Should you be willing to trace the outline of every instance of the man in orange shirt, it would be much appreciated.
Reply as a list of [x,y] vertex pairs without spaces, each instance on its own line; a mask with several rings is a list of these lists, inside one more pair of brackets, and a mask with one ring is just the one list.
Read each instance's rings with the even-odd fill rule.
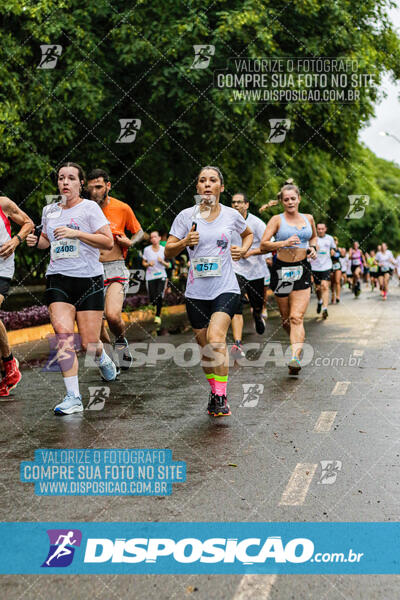
[[[100,260],[103,264],[104,270],[105,302],[105,314],[109,327],[115,338],[114,346],[118,356],[119,368],[125,370],[129,368],[132,362],[132,357],[129,350],[128,342],[125,336],[125,324],[121,316],[123,303],[129,284],[129,272],[125,264],[128,249],[140,241],[144,235],[143,231],[131,207],[127,204],[109,196],[111,184],[108,174],[103,169],[94,169],[89,173],[87,186],[90,199],[96,202],[100,206],[109,222],[114,239],[114,245],[112,250],[100,250]],[[106,343],[111,342],[103,321],[101,340]],[[125,235],[126,229],[134,236],[130,239]]]

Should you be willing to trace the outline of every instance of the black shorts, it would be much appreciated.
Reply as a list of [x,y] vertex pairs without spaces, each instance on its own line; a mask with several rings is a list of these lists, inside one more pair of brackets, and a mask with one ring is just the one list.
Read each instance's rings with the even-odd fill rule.
[[158,301],[163,299],[165,291],[167,279],[163,278],[158,279],[148,280],[146,283],[147,288],[150,301],[154,306]]
[[393,272],[393,269],[390,269],[386,271],[383,271],[382,268],[379,268],[378,274],[380,275],[378,276],[383,276],[387,274],[389,274],[389,276],[392,276]]
[[47,306],[55,302],[62,302],[74,305],[77,311],[95,310],[104,311],[104,281],[102,275],[88,278],[83,278],[67,276],[60,274],[48,275],[46,281],[45,302]]
[[351,265],[351,271],[353,275],[355,271],[355,270],[359,268],[361,269],[361,265],[359,264],[355,265]]
[[371,271],[370,269],[370,276],[374,278],[378,278],[379,276],[379,269],[376,271]]
[[0,293],[5,299],[8,295],[8,294],[11,284],[11,278],[1,277],[0,278]]
[[243,296],[247,293],[251,307],[252,307],[255,313],[260,313],[262,312],[264,297],[264,277],[259,279],[252,280],[248,280],[241,275],[237,274],[236,275],[239,285],[241,292],[241,300],[239,305],[235,314],[242,314],[243,310]]
[[329,270],[321,271],[314,271],[313,269],[312,273],[315,285],[320,285],[322,280],[328,281],[330,280],[332,271],[330,268]]
[[[305,259],[301,261],[293,263],[284,262],[278,259],[276,259],[270,269],[271,275],[270,287],[276,296],[281,297],[286,297],[293,291],[303,290],[311,288],[311,268],[309,262]],[[291,280],[289,271],[292,269],[298,272],[294,274],[294,278],[298,277],[297,279]],[[296,267],[302,267],[302,269],[296,269]],[[286,273],[282,271],[286,268]]]
[[233,293],[223,293],[212,300],[205,300],[189,298],[186,298],[186,307],[188,318],[193,329],[202,329],[208,327],[212,314],[216,312],[222,312],[226,313],[232,318],[237,312],[238,307],[240,303],[241,294]]

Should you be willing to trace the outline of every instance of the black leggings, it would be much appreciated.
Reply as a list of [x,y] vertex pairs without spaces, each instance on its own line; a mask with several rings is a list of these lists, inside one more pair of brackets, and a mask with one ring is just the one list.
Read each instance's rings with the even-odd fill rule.
[[161,312],[163,299],[167,280],[165,279],[155,279],[147,281],[147,287],[150,301],[156,308],[156,316],[160,316]]

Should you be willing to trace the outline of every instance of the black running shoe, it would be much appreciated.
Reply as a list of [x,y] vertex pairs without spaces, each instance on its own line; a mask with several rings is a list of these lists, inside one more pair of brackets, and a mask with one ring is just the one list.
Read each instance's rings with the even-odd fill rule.
[[317,308],[317,314],[320,314],[322,309],[322,301],[321,303],[319,302],[318,301]]
[[265,332],[265,322],[261,315],[259,314],[254,314],[254,320],[256,332],[261,335]]
[[325,307],[323,311],[322,310],[322,315],[323,319],[326,319],[328,316],[328,311]]
[[209,400],[207,408],[208,415],[215,416],[215,410],[216,406],[215,399],[215,394],[211,391],[210,390]]
[[118,367],[122,370],[128,370],[133,362],[132,356],[129,349],[129,345],[127,339],[123,337],[123,340],[116,342],[114,346],[118,359]]
[[230,408],[228,402],[227,404],[227,399],[226,395],[218,396],[220,395],[215,395],[215,408],[214,415],[215,417],[230,416],[231,414]]
[[298,375],[301,369],[301,365],[300,360],[296,357],[294,355],[288,363],[289,375]]
[[338,297],[336,300],[336,304],[340,303],[340,299]]

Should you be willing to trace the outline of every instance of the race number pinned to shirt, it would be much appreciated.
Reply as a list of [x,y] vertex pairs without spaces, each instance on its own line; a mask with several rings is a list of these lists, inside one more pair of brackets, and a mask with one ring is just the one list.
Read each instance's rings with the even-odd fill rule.
[[300,280],[302,276],[303,272],[303,266],[301,265],[297,265],[293,267],[282,267],[281,272],[282,270],[282,274],[281,276],[282,282],[294,282]]
[[201,257],[191,260],[192,264],[194,278],[207,277],[214,277],[222,275],[221,262],[221,257],[220,256],[216,257]]
[[80,249],[80,240],[76,239],[60,239],[62,240],[52,241],[51,244],[51,259],[56,260],[62,258],[78,258]]

